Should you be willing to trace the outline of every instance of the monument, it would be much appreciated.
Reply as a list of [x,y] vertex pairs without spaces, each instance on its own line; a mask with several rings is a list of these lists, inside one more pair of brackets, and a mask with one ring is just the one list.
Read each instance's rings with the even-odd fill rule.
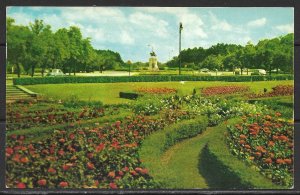
[[152,49],[152,52],[150,52],[149,64],[149,68],[148,69],[152,71],[159,71],[159,69],[157,63],[157,58],[155,53]]

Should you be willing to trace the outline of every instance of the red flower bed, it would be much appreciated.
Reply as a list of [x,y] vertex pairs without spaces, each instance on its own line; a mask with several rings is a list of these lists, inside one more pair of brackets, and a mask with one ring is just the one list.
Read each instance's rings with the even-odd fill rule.
[[[68,111],[63,110],[63,112],[58,112],[61,110],[56,109],[52,109],[32,111],[22,112],[19,110],[9,110],[9,112],[7,112],[7,122],[6,129],[9,130],[14,130],[28,128],[34,126],[49,125],[58,124],[62,124],[70,122],[74,122],[83,119],[88,119],[100,117],[104,116],[104,109],[100,108],[85,108],[78,112]],[[58,113],[55,112],[57,111]]]
[[177,91],[176,89],[170,88],[140,88],[135,91],[139,92],[153,94],[167,94],[176,93]]
[[251,98],[255,98],[268,97],[280,96],[284,96],[293,95],[294,93],[294,86],[292,85],[279,85],[277,86],[272,88],[272,91],[270,92],[258,94],[251,94],[247,97]]
[[228,127],[228,142],[232,152],[251,164],[255,164],[265,176],[271,179],[275,183],[291,187],[293,183],[293,124],[280,118],[281,113],[276,113],[274,116],[268,115],[263,116],[259,114],[242,117],[243,121],[241,123]]
[[202,94],[205,96],[222,95],[226,95],[236,93],[242,93],[247,92],[251,89],[247,86],[218,86],[214,87],[208,87],[202,90]]
[[142,167],[138,154],[138,148],[145,136],[156,130],[163,128],[166,124],[166,120],[153,120],[139,116],[135,118],[128,118],[122,122],[118,121],[111,125],[97,126],[73,129],[66,131],[63,130],[55,131],[52,137],[36,143],[24,142],[27,139],[23,136],[12,135],[7,138],[6,157],[6,185],[11,188],[110,188],[114,189],[119,188],[140,188],[153,187],[154,183],[148,174],[148,170]]

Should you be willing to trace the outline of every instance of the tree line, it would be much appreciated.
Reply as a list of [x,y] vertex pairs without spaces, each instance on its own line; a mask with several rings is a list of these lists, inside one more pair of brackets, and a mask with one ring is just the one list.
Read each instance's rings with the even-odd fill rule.
[[[284,36],[277,37],[272,39],[268,39],[260,40],[255,46],[253,43],[249,42],[244,46],[233,44],[227,44],[219,43],[207,49],[200,47],[191,48],[184,50],[180,53],[180,56],[183,67],[198,69],[206,68],[210,70],[226,70],[233,71],[236,69],[240,69],[242,74],[243,69],[265,69],[270,75],[273,69],[278,73],[280,69],[283,72],[293,73],[293,54],[294,34],[291,33]],[[177,56],[167,62],[167,67],[178,67],[179,61],[179,57]]]
[[[147,69],[149,62],[124,62],[118,52],[107,50],[99,50],[92,47],[90,38],[84,38],[79,28],[75,26],[67,28],[61,28],[56,31],[52,30],[50,25],[45,24],[42,20],[36,20],[28,25],[16,25],[14,18],[6,18],[7,26],[7,69],[10,70],[14,67],[14,72],[19,76],[23,73],[33,76],[38,69],[44,77],[45,70],[60,68],[66,73],[86,72],[109,70],[136,70]],[[241,72],[245,69],[264,69],[271,73],[274,68],[278,74],[279,71],[293,73],[293,42],[294,34],[293,33],[271,39],[260,40],[256,45],[249,42],[244,46],[233,44],[229,44],[219,43],[206,49],[200,47],[190,48],[182,51],[180,55],[182,66],[187,68],[198,69],[206,68],[210,70],[224,70],[233,71],[238,68]],[[159,63],[159,67],[178,68],[179,62],[179,56],[175,56],[169,61],[165,63]]]
[[34,76],[36,69],[40,70],[43,77],[46,70],[59,68],[66,72],[75,74],[80,71],[89,72],[96,70],[102,71],[105,69],[115,69],[123,67],[126,65],[123,61],[119,53],[108,50],[97,50],[92,47],[90,38],[83,38],[81,31],[78,27],[72,26],[68,28],[61,28],[54,32],[52,30],[50,25],[46,25],[42,20],[36,20],[27,26],[20,25],[16,25],[14,19],[8,17],[6,21],[7,23],[7,69],[15,68],[14,71],[19,77],[22,72]]

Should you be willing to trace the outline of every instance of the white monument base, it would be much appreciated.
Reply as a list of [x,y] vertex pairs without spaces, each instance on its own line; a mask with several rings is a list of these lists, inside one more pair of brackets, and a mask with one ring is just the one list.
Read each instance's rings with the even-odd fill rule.
[[149,68],[148,69],[152,71],[159,71],[159,69],[157,63],[157,58],[155,56],[151,56],[149,59]]

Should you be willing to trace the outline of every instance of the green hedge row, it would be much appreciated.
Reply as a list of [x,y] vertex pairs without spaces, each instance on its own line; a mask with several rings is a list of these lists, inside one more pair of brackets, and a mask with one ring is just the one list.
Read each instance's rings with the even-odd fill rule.
[[207,128],[208,124],[208,119],[206,116],[202,116],[195,119],[188,120],[181,122],[175,124],[170,126],[165,129],[165,141],[163,150],[166,150],[177,143],[185,139],[193,137],[200,133],[201,133]]
[[52,77],[47,77],[25,78],[14,78],[13,81],[14,85],[25,85],[46,84],[50,84],[73,83],[107,83],[128,82],[155,82],[178,81],[216,81],[239,82],[255,81],[278,80],[293,80],[295,76],[291,75],[282,75],[260,76],[204,76],[182,75],[141,75],[139,76],[108,76],[86,77],[74,76]]

